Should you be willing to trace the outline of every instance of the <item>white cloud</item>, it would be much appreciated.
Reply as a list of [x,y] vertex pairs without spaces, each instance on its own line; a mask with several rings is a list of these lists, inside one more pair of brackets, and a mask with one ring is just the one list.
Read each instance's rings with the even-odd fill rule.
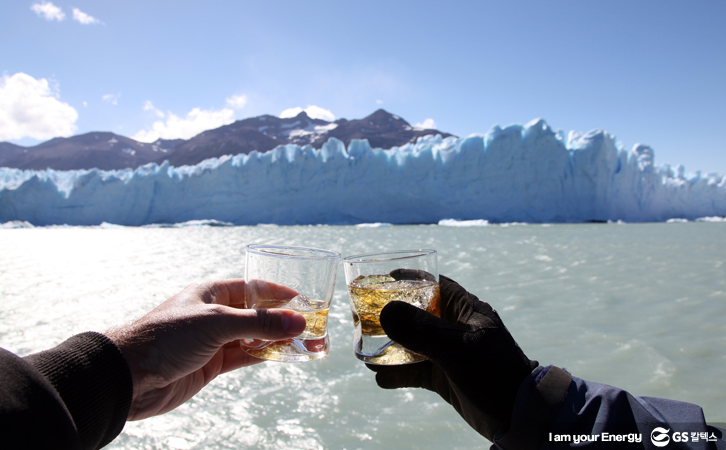
[[54,20],[60,21],[64,20],[65,16],[61,9],[50,2],[44,2],[42,3],[36,3],[32,5],[30,9],[40,16],[44,18],[49,21]]
[[154,107],[151,101],[147,100],[144,104],[143,109],[146,111],[150,110],[154,112],[157,117],[162,118],[166,115],[160,110]]
[[246,95],[235,95],[228,97],[226,100],[227,105],[235,109],[239,109],[243,108],[246,104],[248,99]]
[[379,99],[377,101],[376,99],[376,104],[381,105],[379,104],[383,104],[383,101]]
[[75,124],[78,117],[77,111],[69,105],[60,101],[46,79],[37,80],[25,73],[17,73],[12,76],[3,75],[0,85],[0,141],[28,137],[41,140],[56,137],[63,137],[72,135],[77,128]]
[[73,8],[73,19],[84,25],[93,24],[100,24],[101,21],[81,11],[77,8]]
[[281,112],[279,116],[281,118],[289,118],[297,116],[299,113],[303,111],[303,109],[299,107],[295,107],[293,108],[289,108]]
[[109,103],[113,105],[117,105],[118,104],[118,100],[122,94],[118,93],[120,94],[107,94],[102,96],[102,100],[107,103]]
[[332,112],[323,108],[314,105],[310,105],[303,110],[301,107],[288,108],[281,113],[279,117],[282,118],[289,118],[297,116],[301,112],[306,112],[309,117],[315,119],[320,119],[332,122],[336,119]]
[[424,129],[436,129],[436,125],[434,119],[428,118],[421,123],[418,123],[414,125],[415,128]]
[[181,118],[169,112],[166,121],[157,121],[153,123],[150,130],[142,130],[136,133],[132,138],[138,141],[145,142],[153,142],[159,138],[168,139],[188,139],[204,131],[226,125],[234,121],[234,110],[226,108],[218,111],[210,110],[203,110],[199,108],[194,108],[187,114],[186,118]]

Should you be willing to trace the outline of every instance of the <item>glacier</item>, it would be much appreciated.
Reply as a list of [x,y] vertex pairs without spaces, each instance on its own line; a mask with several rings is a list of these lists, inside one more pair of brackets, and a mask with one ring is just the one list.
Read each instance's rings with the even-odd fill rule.
[[558,223],[616,221],[639,222],[726,216],[726,175],[697,173],[687,175],[683,166],[655,166],[654,151],[647,145],[637,144],[628,152],[607,132],[599,129],[586,133],[555,131],[541,118],[523,125],[495,126],[485,134],[475,134],[464,138],[425,136],[412,143],[390,149],[371,148],[367,140],[354,140],[347,146],[333,137],[317,150],[310,146],[284,145],[268,151],[209,159],[191,167],[149,164],[136,169],[116,170],[37,171],[0,168],[0,223],[18,221],[36,225],[98,225],[104,223],[132,226],[207,221],[240,225],[351,224],[374,223],[407,224],[439,223],[448,219],[486,223]]

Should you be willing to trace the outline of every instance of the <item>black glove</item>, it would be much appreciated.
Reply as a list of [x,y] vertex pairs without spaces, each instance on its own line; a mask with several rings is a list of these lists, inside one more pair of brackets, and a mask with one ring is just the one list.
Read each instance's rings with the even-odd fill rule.
[[409,387],[420,387],[436,392],[446,401],[478,432],[492,442],[495,434],[505,433],[509,428],[514,402],[519,386],[539,363],[528,359],[509,333],[495,310],[487,303],[480,300],[451,279],[441,275],[440,284],[442,319],[406,303],[394,300],[383,308],[380,318],[383,329],[391,339],[410,350],[428,357],[428,361],[408,365],[392,366],[366,365],[376,373],[377,385],[386,389]]

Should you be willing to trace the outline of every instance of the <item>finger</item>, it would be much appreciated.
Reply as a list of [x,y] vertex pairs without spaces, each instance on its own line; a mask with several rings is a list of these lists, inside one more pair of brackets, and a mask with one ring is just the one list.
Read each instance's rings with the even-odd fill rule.
[[220,280],[214,282],[214,287],[218,293],[215,297],[218,304],[242,308],[252,308],[261,300],[289,300],[298,295],[298,292],[288,287],[275,283],[259,280],[251,280],[247,282],[243,279],[232,279],[230,280]]
[[220,342],[228,342],[243,339],[254,339],[277,340],[290,338],[298,335],[304,331],[306,324],[305,317],[294,311],[282,309],[259,309],[253,310],[232,308],[222,306],[214,308],[211,317],[200,325],[206,327],[205,331]]
[[473,294],[467,291],[455,281],[441,274],[440,279],[440,286],[442,310],[443,311],[442,318],[453,322],[466,323],[473,329],[480,328],[489,328],[495,326],[503,328],[504,324],[495,309],[488,303],[479,299]]
[[273,341],[262,340],[258,339],[243,339],[239,341],[241,346],[246,349],[260,349],[270,345]]
[[252,356],[242,350],[238,344],[237,346],[222,348],[224,358],[220,373],[224,373],[244,367],[264,362],[264,360]]
[[244,293],[244,303],[239,303],[239,299],[236,304],[243,304],[245,308],[253,308],[264,301],[266,307],[282,307],[291,299],[298,295],[298,292],[288,287],[279,284],[261,280],[251,280],[245,284]]
[[[471,300],[470,293],[455,281],[443,275],[440,275],[440,298],[442,314],[442,318],[451,322],[466,321],[467,312],[471,310],[470,306]],[[479,300],[474,297],[473,300]]]
[[412,305],[398,301],[394,301],[385,306],[381,312],[380,321],[385,332],[392,340],[412,351],[425,355],[431,359],[438,360],[446,356],[450,349],[462,344],[463,335],[470,329],[466,326],[453,323],[436,317],[431,314]]
[[426,376],[430,374],[432,364],[428,361],[418,363],[396,366],[389,366],[366,364],[366,367],[376,373],[376,381],[379,387],[386,389],[408,388],[410,387],[421,388],[430,384],[425,381]]
[[377,366],[367,365],[368,368],[376,372],[376,381],[379,387],[386,389],[409,388],[422,388],[437,393],[447,402],[451,404],[451,387],[447,376],[440,366],[430,361],[423,361],[423,362],[400,366]]
[[410,269],[396,269],[392,271],[388,274],[396,280],[425,280],[435,282],[437,281],[434,275],[428,272],[422,270]]

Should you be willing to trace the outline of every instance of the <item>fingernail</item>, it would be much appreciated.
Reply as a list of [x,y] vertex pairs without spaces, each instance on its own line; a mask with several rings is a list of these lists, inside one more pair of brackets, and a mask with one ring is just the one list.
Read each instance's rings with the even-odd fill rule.
[[282,320],[282,326],[283,332],[293,335],[297,335],[301,333],[305,328],[306,324],[305,318],[301,315],[297,313],[291,311],[285,313]]

